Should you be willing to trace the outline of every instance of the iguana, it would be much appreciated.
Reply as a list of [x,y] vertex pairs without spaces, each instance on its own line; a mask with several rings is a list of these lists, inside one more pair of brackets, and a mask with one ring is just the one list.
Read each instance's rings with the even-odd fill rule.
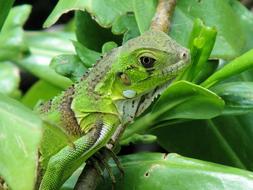
[[[114,49],[102,57],[94,66],[89,73],[83,76],[80,81],[76,83],[60,94],[51,100],[42,104],[37,109],[42,119],[61,127],[66,133],[74,139],[73,146],[59,146],[59,143],[55,142],[54,151],[49,153],[42,147],[41,152],[42,156],[51,154],[49,160],[42,160],[43,177],[40,186],[40,190],[57,190],[72,173],[76,169],[109,141],[115,130],[121,124],[125,124],[131,122],[138,116],[152,103],[153,99],[163,91],[171,82],[174,78],[184,70],[190,61],[189,51],[177,43],[165,33],[161,31],[151,29],[140,36],[128,41],[123,45]],[[44,139],[44,143],[58,140],[52,140],[45,132]]]

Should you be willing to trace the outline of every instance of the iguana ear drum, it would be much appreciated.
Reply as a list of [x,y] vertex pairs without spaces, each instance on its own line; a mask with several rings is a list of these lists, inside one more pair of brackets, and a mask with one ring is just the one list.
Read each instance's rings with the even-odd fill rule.
[[124,84],[128,86],[131,85],[131,81],[127,74],[126,74],[122,72],[118,72],[117,74],[120,79],[122,82]]

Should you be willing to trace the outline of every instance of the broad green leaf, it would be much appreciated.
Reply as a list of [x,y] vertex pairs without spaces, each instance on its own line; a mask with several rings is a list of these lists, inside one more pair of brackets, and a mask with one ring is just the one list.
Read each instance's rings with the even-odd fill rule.
[[123,42],[124,43],[130,39],[131,39],[140,35],[134,15],[130,13],[126,13],[126,14],[119,16],[115,21],[113,26],[112,27],[112,32],[115,34],[120,34],[124,33]]
[[[13,29],[18,28],[22,28],[29,16],[31,12],[32,7],[29,5],[24,4],[24,5],[17,6],[12,8],[6,20],[2,29],[2,33],[8,32],[12,30]],[[7,3],[8,0],[6,0]]]
[[213,91],[221,97],[225,102],[225,108],[223,112],[223,114],[244,114],[253,111],[253,82],[228,82],[230,83],[226,83],[215,86],[211,89]]
[[40,101],[45,101],[50,99],[60,93],[62,90],[61,88],[54,86],[46,81],[40,80],[34,84],[33,85],[26,93],[22,98],[21,102],[25,105],[33,109],[36,104]]
[[26,32],[26,41],[29,46],[31,54],[26,56],[25,58],[17,61],[17,64],[24,68],[31,73],[39,78],[51,83],[56,86],[64,89],[73,83],[69,79],[58,74],[51,68],[49,66],[51,59],[55,56],[62,54],[71,54],[75,51],[70,39],[74,39],[72,35],[68,33],[58,32]]
[[19,97],[21,93],[18,88],[19,88],[20,79],[20,75],[18,67],[13,64],[14,63],[8,62],[0,62],[0,92],[11,97]]
[[100,59],[101,59],[101,53],[91,50],[84,46],[80,43],[75,41],[73,41],[73,44],[75,48],[77,54],[80,59],[83,63],[85,67],[89,68],[90,67],[94,64]]
[[196,75],[192,82],[195,84],[199,84],[203,82],[214,73],[217,69],[219,65],[219,60],[208,60],[205,64],[203,69],[199,72],[197,76]]
[[63,25],[63,31],[67,32],[71,32],[72,33],[73,32],[74,33],[76,29],[75,21],[73,17],[72,19],[70,19],[67,23]]
[[58,74],[52,69],[49,66],[52,56],[45,55],[41,54],[33,54],[21,60],[17,61],[17,64],[25,69],[31,73],[39,78],[48,82],[62,89],[66,89],[68,87],[72,84],[72,81],[69,79]]
[[188,82],[184,81],[180,81],[175,83],[170,86],[165,90],[157,101],[153,106],[151,112],[141,117],[128,127],[124,134],[122,139],[128,138],[135,133],[142,132],[147,129],[154,127],[158,123],[162,121],[172,120],[177,119],[209,119],[219,115],[223,111],[224,103],[222,99],[212,92],[206,89]]
[[[73,147],[73,142],[75,137],[71,136],[64,131],[61,126],[55,124],[47,121],[48,120],[43,120],[43,136],[41,141],[40,150],[41,156],[40,160],[41,165],[41,169],[44,170],[46,169],[49,159],[63,148],[67,146]],[[65,171],[70,170],[71,166],[70,164],[69,167],[65,169]],[[56,115],[58,114],[56,113],[55,113]]]
[[16,60],[21,58],[28,50],[27,46],[24,41],[24,32],[22,28],[23,25],[25,21],[26,21],[31,10],[31,6],[27,5],[21,5],[23,6],[18,6],[13,8],[10,12],[6,21],[2,29],[0,37],[0,59],[1,61],[6,60]]
[[[246,42],[245,36],[243,32],[240,18],[236,15],[234,11],[228,3],[224,0],[214,0],[210,1],[204,0],[200,1],[192,0],[179,0],[177,4],[172,22],[172,29],[170,33],[170,36],[175,39],[183,45],[187,46],[191,34],[193,21],[195,18],[199,18],[204,21],[206,26],[215,27],[218,33],[216,42],[213,50],[211,56],[213,58],[217,58],[230,59],[235,57],[239,55],[242,51]],[[230,30],[232,25],[234,30]],[[220,16],[213,16],[218,15]]]
[[75,37],[73,33],[71,33],[59,31],[46,32],[46,31],[33,32],[29,31],[30,32],[25,32],[25,40],[28,45],[30,50],[32,54],[41,54],[51,56],[56,56],[63,53],[74,53],[75,51],[71,40],[75,40]]
[[133,0],[133,7],[135,15],[135,16],[140,33],[143,33],[149,29],[151,21],[155,13],[158,2],[157,0],[147,0],[143,1],[137,0]]
[[[214,27],[218,30],[217,40],[215,44],[215,47],[211,55],[212,58],[216,58],[231,59],[239,55],[245,47],[246,41],[246,37],[243,31],[241,22],[243,18],[238,16],[226,0],[199,1],[193,0],[179,0],[172,20],[172,28],[170,35],[178,42],[185,46],[188,44],[192,28],[193,22],[196,18],[200,18],[208,26]],[[137,5],[131,0],[120,0],[116,1],[110,0],[86,0],[88,1],[76,0],[70,1],[64,0],[60,0],[51,14],[45,23],[45,26],[48,27],[55,23],[62,14],[72,10],[87,10],[99,24],[104,27],[111,27],[120,23],[114,23],[123,15],[135,12],[136,19],[141,30],[145,30],[148,24],[151,20],[151,11],[146,18],[142,18],[141,14],[145,14],[141,10],[140,6],[135,6],[135,10],[133,5]],[[144,10],[154,10],[154,6],[148,5],[143,7]],[[215,15],[219,15],[219,17],[213,16]],[[231,26],[233,26],[233,30],[231,30]]]
[[240,23],[242,26],[243,31],[246,38],[246,43],[243,50],[246,51],[247,51],[253,48],[253,41],[252,37],[253,29],[253,14],[249,9],[242,5],[242,3],[236,0],[228,0],[230,5],[232,8],[235,14],[236,14],[239,19],[240,17]]
[[38,152],[38,148],[41,137],[42,132],[41,128],[42,124],[40,119],[33,113],[27,108],[18,102],[12,99],[0,94],[0,161],[0,176],[2,176],[12,190],[32,190],[34,185],[37,172]]
[[[115,33],[113,29],[112,32],[115,34],[121,34],[124,32],[128,32],[124,38],[124,42],[125,41],[139,35],[138,29],[137,27],[135,29],[131,26],[137,26],[136,23],[134,16],[121,16],[123,15],[127,15],[133,11],[132,4],[132,0],[116,0],[118,1],[110,0],[90,0],[86,1],[76,0],[70,2],[66,0],[60,0],[56,6],[53,11],[47,19],[44,25],[46,27],[48,27],[55,23],[62,14],[72,10],[85,10],[91,14],[93,19],[102,27],[107,28],[113,26],[118,27],[122,27],[117,25],[125,22],[123,32],[119,33]],[[107,31],[104,29],[98,28],[92,20],[88,20],[87,23],[79,18],[76,23],[78,27],[76,34],[79,41],[89,48],[99,51],[101,47],[104,42],[112,40],[118,43],[120,42],[120,38],[113,36]],[[100,36],[96,38],[97,34],[102,34],[103,38]],[[93,43],[95,39],[96,43]],[[80,14],[76,16],[81,16]],[[86,27],[91,26],[93,27]],[[131,23],[131,25],[128,24]]]
[[116,0],[118,1],[112,0],[71,0],[73,1],[65,0],[59,0],[56,6],[49,16],[44,24],[44,27],[49,27],[55,23],[59,18],[62,14],[68,12],[72,10],[87,10],[100,25],[106,28],[111,27],[112,23],[118,16],[127,12],[131,12],[132,10],[132,0]]
[[72,10],[85,10],[85,8],[87,1],[81,0],[75,0],[71,1],[67,0],[59,0],[57,4],[47,19],[43,25],[43,27],[49,27],[53,25],[60,17],[63,14],[68,12]]
[[200,119],[204,119],[212,118],[220,114],[223,108],[224,104],[223,100],[218,96],[210,91],[197,85],[184,81],[179,82],[175,83],[171,86],[164,92],[162,94],[158,100],[153,107],[152,112],[153,115],[158,115],[160,120],[166,120],[179,118]]
[[60,189],[61,190],[73,190],[76,183],[78,179],[78,178],[80,175],[83,169],[83,166],[82,166],[78,168],[72,175],[63,185]]
[[[193,27],[193,21],[197,19],[185,14],[181,8],[177,5],[175,8],[173,16],[171,22],[171,30],[169,31],[169,35],[179,43],[185,47],[187,47],[189,44],[191,34]],[[198,16],[197,18],[199,18]]]
[[84,65],[84,64],[79,58],[77,55],[69,54],[62,54],[53,58],[50,64],[50,67],[54,69],[56,72],[57,73],[61,75],[69,78],[74,82],[78,81],[84,74],[87,70],[87,69]]
[[0,36],[0,61],[13,60],[13,61],[16,60],[20,59],[27,53],[28,49],[26,45],[24,43],[23,34],[24,34],[22,29],[20,28],[16,28],[8,32],[2,33]]
[[150,132],[158,137],[159,144],[168,151],[176,152],[191,157],[233,166],[250,170],[253,170],[252,160],[253,156],[252,137],[253,139],[252,126],[253,122],[251,114],[241,116],[221,116],[211,120],[200,120],[174,124],[164,124],[161,126],[157,126],[150,131]]
[[[133,154],[120,157],[120,160],[123,166],[125,175],[124,174],[123,180],[119,171],[116,165],[111,163],[112,168],[117,182],[114,189],[137,190],[155,190],[153,189],[165,190],[169,189],[176,190],[222,190],[253,190],[253,173],[251,172],[221,165],[189,158],[183,157],[179,155],[171,153],[172,154],[152,153],[140,153],[138,154]],[[110,190],[112,186],[110,178],[107,174],[105,179],[97,189]]]
[[120,44],[122,40],[121,41],[122,36],[117,36],[113,35],[109,28],[107,29],[103,28],[97,24],[95,20],[93,20],[88,12],[81,11],[77,11],[75,14],[75,21],[76,31],[75,31],[78,42],[79,42],[86,47],[92,50],[96,51],[101,52],[101,48],[104,43],[108,41],[114,41]]
[[[228,165],[245,169],[253,169],[251,161],[253,157],[252,151],[253,151],[251,144],[252,144],[250,139],[252,135],[250,134],[245,135],[245,128],[233,117],[226,117],[222,116],[224,117],[219,117],[221,122],[217,124],[215,120],[194,120],[186,122],[177,123],[173,124],[169,123],[165,123],[156,126],[152,128],[147,132],[157,136],[159,144],[166,150],[172,152],[176,152],[183,155],[190,157],[199,159]],[[222,124],[221,121],[225,121]],[[248,126],[248,127],[250,131],[250,126]]]
[[208,88],[221,81],[236,74],[238,74],[253,67],[253,50],[250,50],[239,57],[233,60],[229,63],[228,63],[222,68],[209,77],[208,79],[204,81],[201,85],[207,88]]
[[10,10],[15,0],[0,0],[0,11],[1,9],[0,16],[0,32],[1,30],[3,25],[6,20],[6,16],[7,17]]
[[217,132],[222,136],[219,136],[223,138],[223,145],[229,152],[230,157],[234,160],[235,165],[237,165],[241,168],[245,168],[252,171],[253,170],[253,166],[252,161],[253,156],[252,137],[253,139],[252,126],[253,121],[252,118],[252,114],[245,114],[241,116],[221,116],[216,118],[212,120],[212,125],[216,126]]
[[111,41],[104,43],[102,47],[102,54],[105,54],[109,52],[113,49],[118,47],[118,46],[114,41]]

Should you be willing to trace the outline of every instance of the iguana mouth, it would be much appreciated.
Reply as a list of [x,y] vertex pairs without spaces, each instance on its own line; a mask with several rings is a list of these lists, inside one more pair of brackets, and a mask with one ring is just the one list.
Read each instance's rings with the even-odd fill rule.
[[178,73],[178,72],[182,71],[182,69],[188,65],[188,63],[182,60],[178,62],[165,68],[162,72],[162,75],[165,76],[173,76],[172,78],[167,81],[163,84],[156,87],[151,91],[147,93],[142,95],[140,99],[138,107],[135,115],[138,116],[148,107],[149,107],[156,98],[165,91],[175,78]]
[[150,92],[142,95],[139,101],[139,103],[136,110],[135,116],[137,117],[141,115],[152,103],[161,93],[165,91],[174,79],[174,78],[169,80],[163,84],[155,88]]
[[188,63],[182,60],[174,64],[169,66],[162,70],[162,75],[167,75],[165,76],[170,75],[174,75],[178,73],[179,71],[183,71],[181,70],[188,65],[189,65]]

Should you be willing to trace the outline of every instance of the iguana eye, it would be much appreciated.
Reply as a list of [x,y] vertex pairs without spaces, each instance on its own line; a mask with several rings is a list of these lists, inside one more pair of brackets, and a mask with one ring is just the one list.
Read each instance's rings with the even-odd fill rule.
[[141,64],[146,68],[152,68],[153,67],[156,60],[153,58],[145,56],[141,56],[143,57],[139,57],[141,58],[139,59]]

